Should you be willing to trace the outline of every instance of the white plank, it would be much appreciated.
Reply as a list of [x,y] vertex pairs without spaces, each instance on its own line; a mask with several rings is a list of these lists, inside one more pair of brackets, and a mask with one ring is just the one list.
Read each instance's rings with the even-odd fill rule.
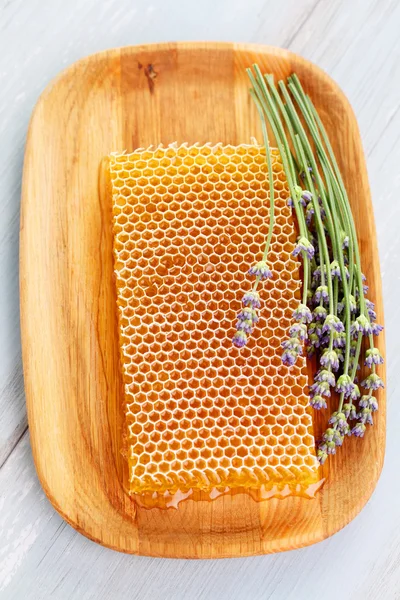
[[231,0],[192,2],[158,0],[138,2],[127,0],[82,1],[0,0],[0,391],[0,460],[7,456],[25,428],[25,420],[20,359],[17,266],[17,248],[20,182],[24,140],[30,113],[41,90],[60,69],[84,55],[112,46],[176,39],[218,39],[259,42],[287,46],[320,65],[340,83],[355,109],[366,151],[376,217],[383,278],[387,327],[388,405],[388,442],[385,468],[377,490],[366,508],[345,530],[320,545],[281,555],[224,561],[172,561],[123,556],[95,545],[67,527],[47,502],[35,476],[26,433],[0,472],[0,599],[117,599],[126,597],[144,600],[191,598],[305,600],[338,598],[370,600],[400,598],[400,523],[398,457],[400,453],[400,408],[396,401],[400,391],[396,376],[400,369],[397,311],[400,288],[400,273],[396,263],[400,256],[400,168],[400,6],[397,0],[357,0],[353,2],[313,0]]

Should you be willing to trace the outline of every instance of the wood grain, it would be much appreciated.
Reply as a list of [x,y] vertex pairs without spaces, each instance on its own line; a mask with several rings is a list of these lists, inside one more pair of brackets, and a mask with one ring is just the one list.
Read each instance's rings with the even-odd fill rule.
[[[376,483],[383,463],[385,432],[385,395],[381,393],[378,420],[362,444],[352,439],[326,470],[328,482],[315,500],[294,499],[256,504],[246,497],[221,498],[212,503],[186,503],[177,511],[137,510],[120,485],[122,465],[115,446],[120,432],[120,392],[114,291],[112,281],[110,208],[98,177],[100,161],[111,149],[128,151],[155,143],[220,141],[234,144],[248,141],[250,135],[260,135],[256,116],[247,94],[246,67],[257,61],[263,69],[282,77],[297,72],[327,125],[345,178],[357,224],[365,270],[377,306],[378,320],[382,322],[381,286],[368,182],[357,126],[350,105],[334,82],[312,64],[286,51],[261,46],[203,43],[125,48],[99,54],[80,61],[63,73],[44,92],[32,117],[25,156],[21,229],[21,309],[25,382],[34,459],[41,483],[56,509],[78,530],[104,545],[128,552],[160,556],[203,557],[242,556],[299,547],[324,539],[345,525],[365,505]],[[157,77],[149,82],[149,64]]]

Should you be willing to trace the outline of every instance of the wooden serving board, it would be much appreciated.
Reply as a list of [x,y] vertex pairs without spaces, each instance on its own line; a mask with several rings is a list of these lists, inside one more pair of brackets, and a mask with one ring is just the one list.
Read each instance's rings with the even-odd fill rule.
[[[250,136],[261,138],[258,117],[250,98],[245,68],[257,61],[263,72],[272,72],[279,78],[296,72],[313,99],[331,136],[352,204],[360,241],[364,268],[377,307],[378,323],[383,321],[380,277],[373,215],[365,164],[357,124],[349,103],[335,83],[316,66],[287,51],[265,46],[210,43],[183,43],[121,48],[97,54],[79,61],[58,76],[44,91],[35,109],[29,129],[24,168],[21,228],[21,310],[24,371],[32,447],[39,479],[54,508],[78,531],[106,546],[130,553],[167,557],[230,557],[267,553],[301,547],[329,537],[349,522],[367,502],[376,484],[383,463],[385,439],[385,393],[378,392],[380,411],[364,440],[348,439],[336,457],[328,461],[321,474],[328,481],[313,500],[296,497],[255,503],[248,495],[224,496],[212,502],[185,501],[176,509],[139,509],[123,488],[125,462],[120,452],[123,422],[112,248],[111,205],[99,167],[103,157],[112,151],[173,142],[219,142],[234,144],[249,142]],[[383,352],[384,340],[382,335],[378,341]]]

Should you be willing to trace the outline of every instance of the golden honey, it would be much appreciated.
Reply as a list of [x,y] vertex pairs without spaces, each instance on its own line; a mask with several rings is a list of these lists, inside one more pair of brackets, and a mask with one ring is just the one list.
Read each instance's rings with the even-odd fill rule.
[[259,320],[245,348],[239,349],[231,345],[243,293],[250,289],[253,280],[246,272],[261,256],[268,230],[269,216],[269,183],[264,148],[255,144],[234,146],[188,146],[184,144],[110,155],[110,170],[112,186],[115,266],[122,369],[124,382],[129,453],[130,492],[135,493],[209,491],[241,488],[266,489],[312,485],[318,481],[318,466],[315,455],[311,413],[308,407],[306,359],[301,359],[293,368],[281,364],[281,343],[287,335],[300,292],[299,262],[291,256],[296,236],[294,223],[287,203],[288,189],[278,151],[272,150],[276,207],[276,223],[268,260],[274,278],[260,285],[261,307]]

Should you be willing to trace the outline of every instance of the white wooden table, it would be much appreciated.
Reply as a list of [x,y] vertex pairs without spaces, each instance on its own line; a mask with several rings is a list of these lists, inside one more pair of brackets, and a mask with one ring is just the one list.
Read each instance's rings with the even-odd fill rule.
[[[400,402],[396,402],[400,387],[395,375],[400,373],[400,322],[396,313],[400,302],[400,147],[400,0],[205,0],[194,2],[187,0],[0,0],[0,599],[102,600],[127,598],[159,600],[178,599],[259,600],[400,599]],[[162,560],[121,555],[92,543],[70,528],[51,507],[38,482],[32,461],[26,417],[20,349],[18,297],[18,237],[21,173],[25,137],[31,111],[40,93],[53,76],[80,57],[110,47],[159,41],[208,39],[267,43],[288,48],[321,65],[341,85],[355,109],[366,153],[375,211],[383,278],[386,315],[388,386],[387,462],[375,493],[361,514],[339,534],[315,546],[280,555],[215,561]]]

